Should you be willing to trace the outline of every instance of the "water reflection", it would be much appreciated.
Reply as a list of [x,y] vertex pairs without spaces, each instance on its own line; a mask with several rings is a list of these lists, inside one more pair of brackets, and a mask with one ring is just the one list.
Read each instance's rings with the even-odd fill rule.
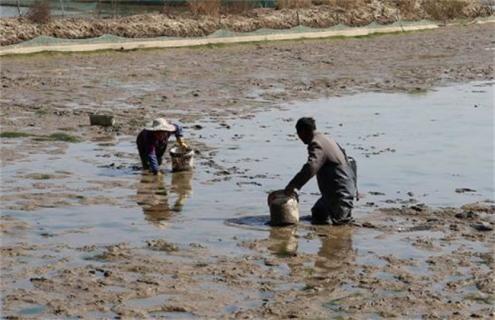
[[172,216],[174,212],[180,212],[182,209],[187,199],[192,193],[192,172],[180,172],[172,174],[171,182],[169,188],[167,188],[164,175],[158,175],[142,174],[137,190],[137,204],[142,207],[146,220],[154,224],[161,225]]
[[177,172],[172,174],[171,185],[171,191],[177,195],[177,197],[174,203],[173,210],[179,212],[182,210],[183,206],[192,193],[192,171],[184,171],[182,172]]
[[[355,253],[353,249],[352,234],[352,227],[348,226],[341,226],[337,227],[327,226],[315,228],[315,231],[321,244],[317,254],[317,258],[315,262],[315,268],[320,271],[329,272],[335,272],[347,265],[355,259]],[[287,227],[271,228],[268,249],[275,255],[279,257],[296,256],[298,248],[298,240],[296,236],[297,227]]]
[[321,244],[318,254],[319,258],[315,261],[315,267],[328,272],[334,272],[343,268],[355,259],[355,253],[353,249],[352,234],[352,227],[348,226],[341,226],[337,227],[328,227],[322,232],[318,232]]
[[283,257],[292,256],[296,255],[298,246],[298,241],[296,237],[296,230],[297,230],[295,226],[291,226],[287,227],[274,227],[270,229],[270,243],[268,249],[275,255],[279,257]]

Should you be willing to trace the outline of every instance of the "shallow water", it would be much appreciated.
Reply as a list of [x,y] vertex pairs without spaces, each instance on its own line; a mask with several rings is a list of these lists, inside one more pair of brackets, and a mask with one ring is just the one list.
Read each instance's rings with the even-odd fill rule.
[[[285,110],[262,113],[252,120],[233,121],[231,132],[242,136],[241,143],[219,139],[228,150],[222,150],[221,157],[239,159],[262,159],[251,166],[256,173],[265,173],[273,179],[278,173],[281,177],[272,183],[267,181],[263,186],[281,187],[305,160],[305,148],[296,138],[288,135],[295,133],[293,127],[297,118],[304,115],[315,117],[320,131],[330,133],[353,156],[358,160],[359,190],[365,193],[372,191],[383,192],[385,196],[366,196],[365,201],[372,200],[382,204],[385,200],[410,199],[406,192],[414,192],[414,198],[433,206],[448,206],[457,205],[478,199],[492,198],[494,190],[493,175],[493,86],[486,84],[476,84],[472,86],[455,86],[420,95],[386,94],[381,93],[365,94],[328,99],[286,107]],[[457,194],[454,189],[463,187],[477,189],[475,193]],[[314,182],[302,191],[308,192],[316,191]],[[234,165],[242,162],[234,160],[230,162]],[[229,148],[238,146],[239,150]]]
[[[2,215],[15,217],[30,224],[34,229],[2,237],[3,245],[23,241],[37,244],[66,245],[57,253],[41,251],[31,257],[30,264],[46,264],[44,254],[72,256],[76,264],[97,261],[92,255],[70,249],[87,245],[102,245],[126,242],[135,247],[144,247],[146,240],[163,239],[183,247],[198,243],[207,247],[215,254],[238,255],[249,250],[237,245],[241,240],[270,239],[269,251],[275,256],[281,257],[298,252],[316,254],[322,259],[315,268],[323,272],[332,272],[343,265],[332,263],[344,259],[355,259],[364,265],[383,265],[378,255],[392,255],[401,259],[416,259],[420,262],[409,270],[414,273],[427,274],[426,258],[440,253],[422,250],[403,240],[407,237],[440,238],[439,234],[430,231],[400,232],[385,239],[378,237],[382,232],[366,229],[328,228],[309,238],[309,224],[304,223],[292,228],[271,228],[265,225],[268,219],[267,194],[273,190],[283,188],[305,161],[305,147],[295,136],[294,123],[300,115],[316,117],[318,129],[335,137],[358,162],[359,190],[365,197],[357,203],[354,215],[360,220],[373,210],[373,204],[382,207],[421,202],[431,206],[458,206],[466,203],[493,198],[494,191],[493,152],[493,83],[475,83],[442,88],[419,95],[371,93],[292,104],[246,117],[228,119],[223,125],[214,119],[203,119],[201,130],[187,129],[188,139],[205,143],[214,149],[208,152],[217,165],[198,155],[194,173],[171,173],[168,169],[162,177],[144,175],[136,168],[138,159],[132,136],[117,136],[107,141],[97,141],[66,145],[57,143],[44,150],[35,152],[23,161],[2,167],[2,195],[16,194],[15,188],[45,183],[47,190],[33,190],[42,196],[55,193],[67,194],[66,205],[56,204],[32,211],[2,210]],[[318,197],[316,183],[312,180],[302,191],[300,213],[306,216]],[[453,241],[441,251],[450,252],[460,247],[483,252],[489,250],[478,243]],[[45,180],[33,179],[33,173],[51,176]],[[456,193],[456,188],[476,189],[476,192]],[[23,144],[29,141],[2,140],[7,144]],[[30,307],[23,313],[39,311]],[[94,197],[104,197],[100,204]],[[146,302],[136,300],[136,306]]]
[[[94,205],[43,209],[32,212],[3,211],[3,214],[13,215],[29,222],[36,222],[43,231],[59,235],[43,241],[63,241],[83,243],[142,240],[151,236],[165,236],[171,241],[208,243],[222,249],[225,244],[218,238],[264,236],[253,229],[225,227],[225,219],[247,216],[267,215],[266,194],[273,190],[283,188],[304,162],[306,155],[305,147],[294,135],[294,124],[299,116],[315,116],[319,130],[335,137],[358,162],[359,190],[365,197],[357,203],[355,214],[358,218],[370,211],[369,201],[381,206],[398,205],[411,199],[433,206],[455,206],[470,202],[493,198],[493,84],[476,83],[438,89],[421,95],[371,93],[300,103],[257,114],[246,119],[231,119],[226,122],[230,128],[208,119],[201,122],[202,130],[188,129],[187,134],[193,139],[202,141],[215,148],[213,159],[231,173],[216,175],[220,170],[208,166],[204,160],[198,159],[194,174],[166,172],[163,178],[144,176],[133,167],[138,166],[133,137],[116,137],[112,140],[71,144],[64,154],[32,154],[30,160],[2,167],[3,194],[8,194],[13,185],[31,184],[32,180],[19,178],[34,173],[55,174],[62,171],[71,173],[60,179],[49,179],[46,183],[61,184],[63,190],[73,190],[79,197],[106,196],[116,198],[117,205]],[[306,215],[318,197],[314,178],[301,192],[301,214]],[[465,187],[476,189],[471,193],[456,193],[455,189]],[[70,234],[67,230],[83,228],[84,234]],[[374,195],[368,192],[384,193]]]

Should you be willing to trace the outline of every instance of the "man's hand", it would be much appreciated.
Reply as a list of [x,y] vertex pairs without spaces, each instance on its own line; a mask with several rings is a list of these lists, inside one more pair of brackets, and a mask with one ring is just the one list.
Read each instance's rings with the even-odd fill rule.
[[184,149],[188,149],[189,148],[188,146],[182,138],[177,138],[177,142],[180,147]]
[[296,190],[293,186],[289,185],[284,189],[285,196],[286,195],[290,197],[295,195],[296,194]]

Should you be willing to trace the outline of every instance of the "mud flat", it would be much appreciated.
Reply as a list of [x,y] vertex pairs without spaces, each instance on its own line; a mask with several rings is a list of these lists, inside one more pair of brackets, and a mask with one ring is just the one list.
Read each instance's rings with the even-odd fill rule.
[[22,127],[31,132],[52,132],[64,124],[76,131],[82,130],[87,135],[96,134],[100,129],[76,126],[87,123],[88,113],[101,111],[107,109],[112,110],[119,125],[115,130],[124,133],[134,133],[146,120],[163,111],[169,117],[189,122],[206,114],[210,116],[239,114],[257,107],[266,108],[278,103],[370,91],[385,92],[424,92],[434,86],[463,81],[489,80],[493,78],[493,59],[494,24],[443,28],[439,30],[397,35],[386,35],[364,39],[320,40],[274,43],[127,52],[123,53],[105,52],[82,54],[47,54],[25,57],[1,57],[2,111],[1,127],[6,131]]
[[[0,196],[2,315],[6,318],[232,318],[372,318],[387,317],[416,318],[490,318],[494,317],[493,247],[494,243],[493,148],[490,138],[493,128],[493,26],[449,27],[430,32],[341,40],[324,40],[254,45],[119,53],[57,54],[1,58],[2,183]],[[293,123],[301,113],[317,117],[320,130],[334,135],[359,162],[362,198],[354,212],[358,225],[339,228],[330,226],[314,227],[303,221],[297,228],[270,229],[263,224],[267,220],[266,193],[282,186],[305,160],[304,148],[294,136]],[[133,139],[143,122],[159,114],[185,123],[188,141],[198,150],[198,166],[193,174],[166,172],[162,178],[141,173]],[[89,114],[107,109],[115,115],[117,126],[109,128],[89,127]],[[315,184],[309,184],[301,196],[301,213],[307,214],[317,197]]]

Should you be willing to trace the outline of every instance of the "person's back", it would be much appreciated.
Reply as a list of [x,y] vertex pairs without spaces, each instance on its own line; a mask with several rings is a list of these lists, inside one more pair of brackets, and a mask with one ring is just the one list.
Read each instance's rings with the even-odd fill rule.
[[312,176],[317,175],[318,185],[322,196],[317,202],[312,210],[313,223],[326,223],[329,217],[334,224],[344,224],[352,221],[351,215],[351,211],[353,207],[353,200],[356,193],[354,172],[350,165],[343,149],[337,144],[335,140],[324,135],[316,131],[316,127],[313,119],[309,118],[301,118],[296,125],[297,132],[299,137],[304,143],[308,145],[308,161],[289,183],[286,188],[286,192],[291,193],[294,189],[300,190]]
[[184,148],[188,148],[182,138],[182,127],[177,124],[170,123],[165,119],[161,118],[157,118],[139,133],[136,139],[136,142],[143,168],[146,170],[150,169],[154,175],[159,173],[158,169],[162,162],[162,158],[166,150],[169,137],[173,134],[175,135],[178,144]]
[[318,185],[323,197],[332,203],[338,203],[352,209],[354,197],[356,193],[354,172],[348,163],[346,156],[335,140],[320,133],[316,132],[312,143],[320,145],[326,159],[325,163],[322,166],[317,173],[317,179]]

